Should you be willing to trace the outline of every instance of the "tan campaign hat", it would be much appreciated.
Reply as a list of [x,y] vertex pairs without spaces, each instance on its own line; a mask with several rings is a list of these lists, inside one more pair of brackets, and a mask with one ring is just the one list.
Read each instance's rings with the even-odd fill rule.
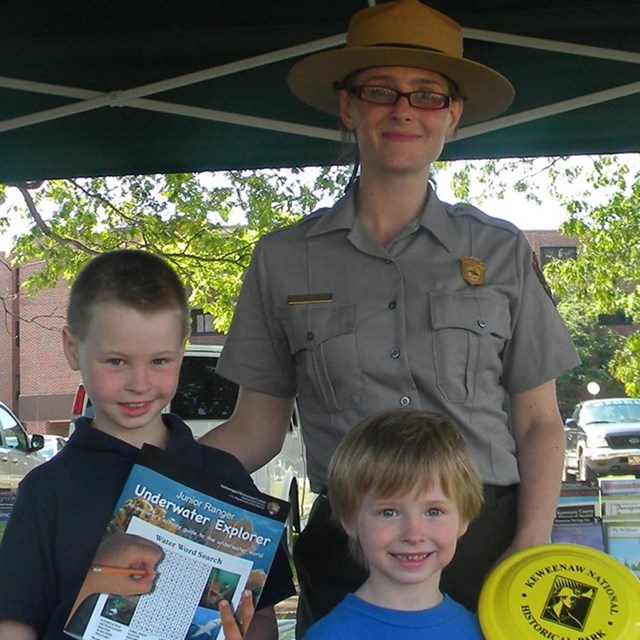
[[302,101],[322,111],[338,115],[338,103],[336,87],[340,88],[346,77],[359,70],[380,66],[400,66],[421,68],[437,72],[453,81],[465,99],[465,105],[461,123],[468,124],[488,120],[505,111],[510,105],[514,96],[513,87],[507,79],[489,67],[463,58],[463,39],[461,26],[448,17],[416,0],[398,0],[363,9],[353,15],[349,23],[346,47],[314,54],[297,63],[291,70],[288,77],[290,89]]

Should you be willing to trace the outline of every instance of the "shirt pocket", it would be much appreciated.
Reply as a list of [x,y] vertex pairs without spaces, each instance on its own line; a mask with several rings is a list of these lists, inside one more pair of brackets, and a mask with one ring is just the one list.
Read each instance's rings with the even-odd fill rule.
[[429,292],[430,319],[432,331],[434,365],[438,388],[446,401],[453,403],[471,402],[481,393],[489,391],[478,387],[480,381],[499,380],[502,372],[501,354],[507,341],[511,336],[511,319],[507,297],[485,293]]
[[300,397],[316,404],[320,403],[328,413],[343,411],[360,406],[364,388],[364,378],[361,370],[357,352],[356,327],[356,304],[322,304],[296,305],[288,308],[284,320],[284,325],[288,336],[291,354],[295,358],[296,368],[297,391]]

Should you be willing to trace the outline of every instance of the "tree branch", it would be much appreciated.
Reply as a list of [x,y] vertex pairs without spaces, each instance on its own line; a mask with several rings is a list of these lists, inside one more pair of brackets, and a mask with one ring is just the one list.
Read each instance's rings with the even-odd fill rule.
[[14,183],[10,186],[16,187],[21,193],[31,216],[35,222],[37,227],[42,231],[44,235],[50,238],[59,244],[68,245],[91,255],[97,255],[101,252],[92,249],[77,240],[63,237],[51,230],[39,213],[29,191],[30,188],[34,188],[34,183]]

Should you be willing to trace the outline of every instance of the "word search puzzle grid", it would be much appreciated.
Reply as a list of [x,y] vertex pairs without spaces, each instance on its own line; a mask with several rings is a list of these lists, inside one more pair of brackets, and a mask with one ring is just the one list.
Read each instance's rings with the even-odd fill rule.
[[[240,594],[249,576],[253,563],[246,559],[234,556],[191,542],[134,517],[130,522],[127,532],[138,535],[158,543],[164,552],[164,557],[157,567],[158,574],[152,593],[141,596],[129,626],[133,631],[146,633],[149,637],[167,640],[183,640],[194,618],[195,613],[210,576],[213,567],[224,569],[238,575],[240,579],[238,587],[231,600],[235,607],[238,603]],[[160,538],[170,544],[159,543]],[[216,619],[219,613],[211,612]]]
[[[139,631],[171,640],[183,640],[191,622],[210,573],[210,565],[171,550],[165,550],[165,556],[162,562],[153,592],[140,598],[130,625]],[[172,607],[166,604],[172,602]]]

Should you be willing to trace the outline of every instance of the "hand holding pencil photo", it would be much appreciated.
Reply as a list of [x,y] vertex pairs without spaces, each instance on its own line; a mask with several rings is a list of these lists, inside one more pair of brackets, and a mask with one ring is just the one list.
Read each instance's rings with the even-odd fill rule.
[[146,538],[128,533],[116,533],[104,539],[97,550],[84,582],[72,609],[72,615],[84,599],[96,593],[105,593],[126,596],[142,595],[152,591],[157,577],[156,568],[165,556],[162,548]]
[[92,565],[91,570],[94,573],[101,573],[123,575],[128,575],[134,577],[132,578],[147,576],[149,572],[145,569],[140,569],[125,567],[98,565]]

